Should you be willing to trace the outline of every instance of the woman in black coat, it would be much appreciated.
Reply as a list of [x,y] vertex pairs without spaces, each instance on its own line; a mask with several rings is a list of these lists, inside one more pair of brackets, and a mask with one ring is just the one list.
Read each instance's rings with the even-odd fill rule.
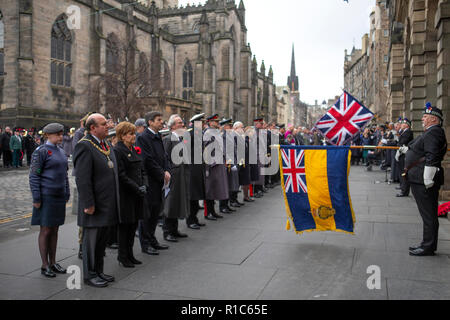
[[138,220],[143,218],[144,202],[144,197],[147,193],[148,183],[140,155],[141,152],[139,148],[134,146],[136,138],[136,127],[132,124],[128,122],[122,122],[116,128],[116,135],[118,142],[114,149],[118,165],[119,186],[120,200],[120,210],[118,230],[118,241],[119,245],[118,252],[118,260],[124,267],[131,268],[136,264],[142,264],[133,256],[133,249],[135,233],[137,228]]

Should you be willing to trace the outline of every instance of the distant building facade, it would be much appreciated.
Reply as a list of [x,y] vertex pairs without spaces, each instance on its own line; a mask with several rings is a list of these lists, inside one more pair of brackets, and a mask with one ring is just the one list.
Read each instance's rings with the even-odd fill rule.
[[[146,107],[144,111],[159,110],[167,117],[170,113],[178,113],[186,120],[197,112],[215,113],[251,124],[254,117],[262,116],[268,121],[277,120],[277,101],[272,66],[267,73],[263,61],[259,67],[247,41],[244,2],[236,4],[234,0],[209,0],[203,5],[178,8],[178,0],[143,1],[139,2],[128,0],[66,0],[54,1],[19,0],[0,2],[0,126],[40,127],[49,122],[58,121],[70,126],[78,125],[80,117],[88,111],[99,111],[108,114],[108,104],[104,100],[97,105],[89,105],[88,94],[94,81],[111,70],[117,57],[114,49],[119,39],[126,41],[134,40],[135,66],[143,60],[149,61],[150,67],[149,75],[156,90],[147,96],[143,96]],[[81,29],[68,29],[66,10],[71,5],[79,6],[81,15]],[[142,112],[131,117],[142,116]]]

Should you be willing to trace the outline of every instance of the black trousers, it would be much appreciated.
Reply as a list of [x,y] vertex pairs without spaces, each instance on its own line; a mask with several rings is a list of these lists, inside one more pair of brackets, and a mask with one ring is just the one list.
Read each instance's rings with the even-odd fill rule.
[[13,165],[12,164],[12,154],[10,150],[3,150],[3,161],[4,167]]
[[229,203],[229,199],[225,200],[219,200],[219,208],[220,210],[228,208]]
[[88,228],[84,227],[83,230],[82,255],[83,257],[83,276],[85,280],[91,279],[97,277],[98,273],[103,273],[104,263],[104,257],[108,233],[108,227]]
[[117,228],[118,230],[118,259],[125,260],[130,258],[134,258],[133,251],[134,242],[135,234],[137,227],[137,223],[130,223],[128,224],[119,224]]
[[402,176],[403,171],[405,166],[405,155],[403,155],[399,157],[399,161],[400,177],[400,185],[402,194],[409,195],[410,189],[410,184],[406,178]]
[[164,236],[171,235],[175,236],[178,232],[178,219],[176,218],[170,218],[164,217],[163,228],[162,226]]
[[422,248],[426,250],[436,251],[437,247],[438,239],[438,231],[439,227],[438,216],[438,204],[439,192],[440,186],[434,186],[427,190],[424,185],[415,184],[411,184],[411,189],[415,199],[421,216],[423,221],[423,240],[421,244]]
[[213,200],[205,200],[205,202],[207,209],[207,214],[216,214],[214,206],[215,206],[215,201]]
[[117,244],[118,242],[118,226],[116,225],[114,226],[112,226],[108,227],[107,245],[108,246],[112,245],[113,244]]
[[232,202],[236,202],[238,198],[239,191],[233,191],[231,192],[230,193],[230,201]]
[[258,185],[254,184],[254,191],[255,193],[259,192],[263,192],[263,187],[262,185]]
[[140,220],[138,228],[139,232],[139,238],[142,250],[146,249],[150,246],[154,246],[159,244],[155,236],[155,233],[158,222],[160,210],[160,205],[156,206],[152,206],[149,208],[150,212],[150,217],[146,219]]
[[197,215],[198,212],[200,208],[198,200],[190,200],[190,211],[189,215],[186,220],[187,225],[195,224],[199,223],[199,221]]

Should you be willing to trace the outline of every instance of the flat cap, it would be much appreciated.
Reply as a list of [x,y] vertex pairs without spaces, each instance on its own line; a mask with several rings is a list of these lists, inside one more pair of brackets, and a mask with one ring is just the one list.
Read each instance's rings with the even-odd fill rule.
[[201,121],[199,120],[204,120],[205,114],[206,113],[202,113],[200,114],[194,115],[190,120],[190,122]]
[[222,126],[228,124],[232,125],[233,120],[231,119],[224,119],[218,123]]
[[219,121],[219,115],[217,114],[215,114],[207,118],[207,121]]
[[62,124],[56,123],[50,123],[45,126],[42,131],[47,134],[52,134],[62,132],[64,131],[64,127]]
[[145,119],[141,118],[139,119],[137,119],[134,125],[137,127],[146,127],[146,123]]

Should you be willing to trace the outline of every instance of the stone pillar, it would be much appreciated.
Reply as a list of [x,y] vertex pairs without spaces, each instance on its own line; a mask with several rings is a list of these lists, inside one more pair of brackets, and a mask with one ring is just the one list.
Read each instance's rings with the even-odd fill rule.
[[412,128],[413,132],[417,133],[422,131],[422,123],[421,125],[422,112],[427,98],[426,89],[425,66],[425,59],[424,44],[426,37],[425,8],[425,0],[415,0],[411,2],[410,13],[412,22],[411,29],[411,42],[409,55],[410,61],[410,78],[411,82],[410,85],[411,91],[409,107],[412,124]]
[[[18,68],[18,107],[33,107],[33,63],[32,40],[32,35],[33,25],[32,21],[33,17],[33,8],[31,0],[21,0],[19,3],[19,57],[17,58]],[[21,121],[18,118],[17,121]]]
[[[437,30],[437,38],[438,42],[437,47],[437,100],[436,105],[443,111],[444,117],[444,121],[443,126],[446,132],[447,140],[450,136],[450,97],[450,17],[450,0],[441,0],[438,5],[435,22],[435,26]],[[441,200],[450,201],[450,157],[448,152],[443,164],[445,172],[445,183],[441,191]]]
[[389,81],[390,85],[387,116],[392,121],[396,121],[401,116],[403,116],[404,102],[404,94],[403,71],[405,60],[404,56],[403,33],[403,25],[396,23],[392,31],[391,38],[391,46],[389,68],[389,74],[390,78]]

